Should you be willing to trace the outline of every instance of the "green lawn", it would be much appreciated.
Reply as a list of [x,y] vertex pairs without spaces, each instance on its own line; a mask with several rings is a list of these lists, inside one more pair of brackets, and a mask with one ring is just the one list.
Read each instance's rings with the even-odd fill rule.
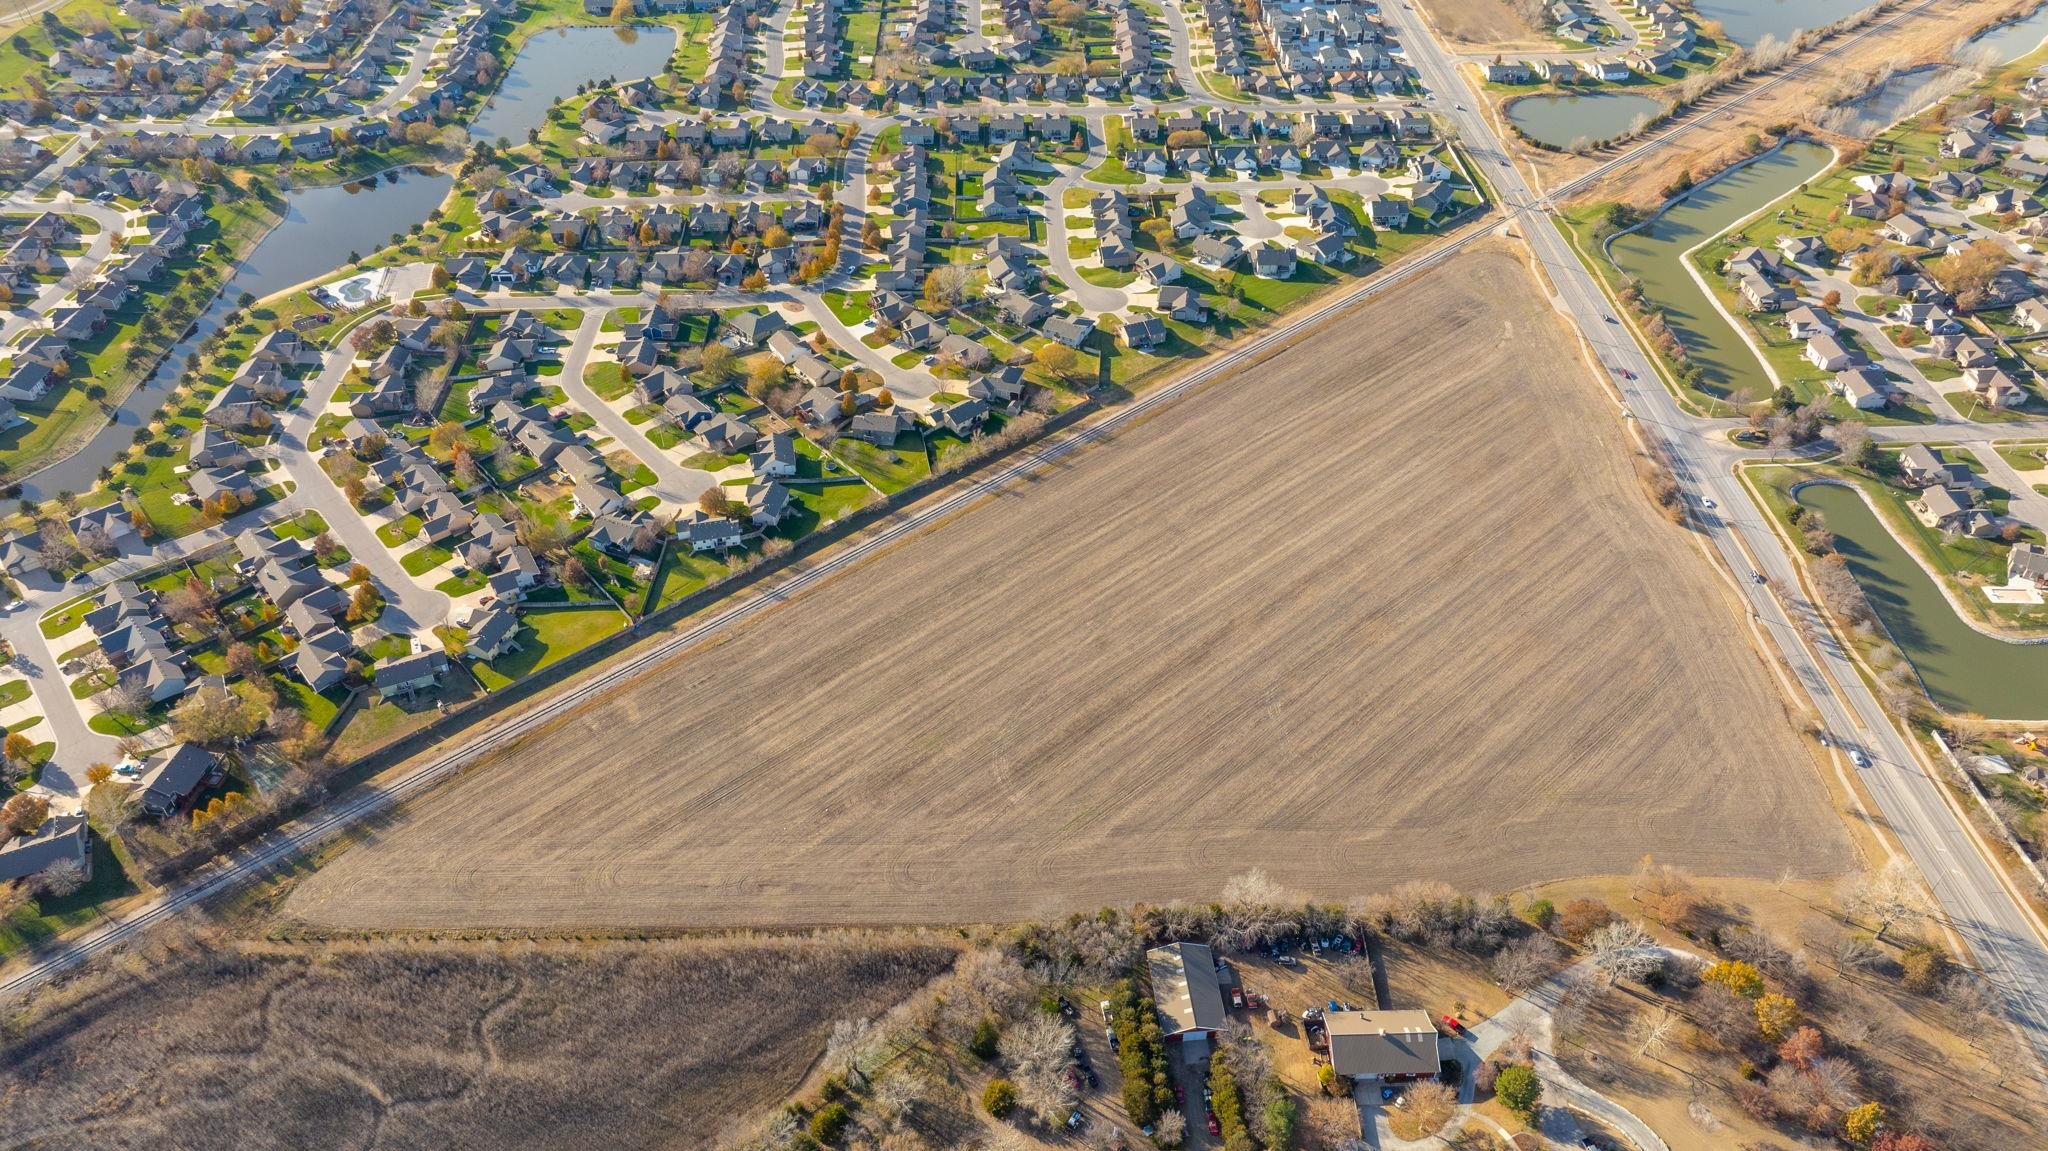
[[655,578],[651,609],[664,607],[717,582],[731,574],[734,568],[728,561],[711,554],[695,554],[672,545]]
[[10,706],[30,698],[31,690],[27,681],[23,679],[10,681],[0,685],[0,707]]
[[823,298],[835,316],[841,323],[851,327],[869,319],[872,314],[868,293],[849,293],[837,290],[823,292]]
[[626,395],[632,389],[632,378],[621,365],[614,363],[595,363],[585,367],[583,383],[601,398],[607,401],[614,401]]
[[487,690],[498,690],[525,676],[540,670],[621,630],[626,624],[626,618],[616,611],[596,609],[530,609],[522,618],[518,636],[519,649],[491,661],[471,663],[471,669]]
[[376,529],[376,537],[388,547],[396,547],[414,538],[422,528],[423,522],[418,515],[409,514],[401,519],[385,524]]
[[343,689],[329,689],[337,699],[315,691],[309,686],[296,678],[275,674],[268,677],[278,693],[278,698],[285,704],[300,712],[307,722],[316,729],[324,729],[339,712],[340,698],[346,698],[347,692]]
[[82,625],[83,616],[93,610],[94,604],[90,598],[82,596],[58,607],[44,616],[39,625],[43,635],[47,638],[55,638],[69,633]]
[[421,575],[437,567],[451,559],[454,553],[451,545],[435,543],[425,545],[401,557],[401,566],[408,574],[416,576]]
[[832,453],[847,466],[852,468],[885,494],[892,494],[930,475],[929,461],[923,439],[914,432],[901,435],[891,449],[878,448],[863,441],[842,437],[832,445]]
[[463,575],[451,577],[436,585],[436,590],[452,597],[459,597],[482,589],[487,581],[487,577],[483,572],[471,571]]
[[28,902],[0,921],[0,959],[24,947],[42,942],[89,923],[100,916],[104,904],[135,894],[138,889],[129,879],[110,843],[95,829],[92,839],[92,878],[69,896],[47,896]]

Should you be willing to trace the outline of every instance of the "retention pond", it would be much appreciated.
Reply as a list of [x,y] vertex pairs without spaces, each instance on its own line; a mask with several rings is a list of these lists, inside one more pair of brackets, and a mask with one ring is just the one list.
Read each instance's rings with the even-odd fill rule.
[[469,133],[472,140],[523,142],[529,131],[543,125],[548,109],[558,100],[573,94],[579,85],[602,80],[628,81],[662,74],[680,41],[674,28],[655,26],[568,27],[536,33],[521,49],[499,87],[473,123]]
[[1787,43],[1800,31],[1829,25],[1870,5],[1873,0],[1695,0],[1694,9],[1703,20],[1719,22],[1727,38],[1746,48],[1753,46],[1767,36]]
[[1724,232],[1824,170],[1831,161],[1831,151],[1819,145],[1799,141],[1751,161],[1687,193],[1646,227],[1614,239],[1609,248],[1613,262],[1626,275],[1641,284],[1646,298],[1663,312],[1667,324],[1702,371],[1701,389],[1722,397],[1745,389],[1760,397],[1768,393],[1772,382],[1756,355],[1688,270],[1685,252]]
[[1534,94],[1514,100],[1508,107],[1508,117],[1520,131],[1530,139],[1552,147],[1565,148],[1580,140],[1596,144],[1622,134],[1640,119],[1660,115],[1664,109],[1663,103],[1649,96],[1636,93],[1605,92],[1586,94]]
[[1836,484],[1813,484],[1798,490],[1799,503],[1823,515],[1839,549],[1884,625],[1919,673],[1933,701],[1944,710],[2002,719],[2024,720],[2048,717],[2048,645],[2011,643],[1977,631],[1960,618],[1933,579],[1883,523],[1858,492]]

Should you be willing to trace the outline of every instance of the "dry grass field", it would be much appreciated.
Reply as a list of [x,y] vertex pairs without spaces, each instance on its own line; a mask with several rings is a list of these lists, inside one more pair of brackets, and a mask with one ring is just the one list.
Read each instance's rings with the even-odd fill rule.
[[0,1145],[15,1151],[86,1148],[212,1151],[358,1147],[442,1149],[703,1147],[734,1120],[771,1107],[800,1083],[835,1021],[878,1014],[949,967],[954,950],[901,943],[878,947],[786,939],[760,945],[678,942],[583,945],[277,946],[231,943],[194,949],[141,973],[136,964],[101,991],[0,1042]]
[[1007,921],[1133,901],[1212,897],[1228,876],[1261,866],[1291,889],[1342,899],[1420,875],[1496,890],[1569,875],[1625,873],[1645,852],[1702,874],[1829,874],[1849,865],[1846,841],[1766,667],[1742,638],[1725,591],[1681,530],[1658,519],[1637,484],[1618,422],[1517,260],[1476,250],[1279,355],[826,585],[497,757],[410,809],[307,879],[285,912],[339,927],[797,924]]
[[1504,50],[1557,51],[1561,45],[1535,27],[1518,12],[1516,0],[1419,0],[1420,7],[1430,26],[1448,46],[1457,51]]

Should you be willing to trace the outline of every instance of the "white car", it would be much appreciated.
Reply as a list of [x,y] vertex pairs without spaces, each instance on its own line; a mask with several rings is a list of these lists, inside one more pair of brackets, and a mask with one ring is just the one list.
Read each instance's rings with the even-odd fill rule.
[[1868,756],[1860,750],[1850,750],[1850,757],[1852,762],[1857,768],[1862,769],[1870,767],[1871,762]]

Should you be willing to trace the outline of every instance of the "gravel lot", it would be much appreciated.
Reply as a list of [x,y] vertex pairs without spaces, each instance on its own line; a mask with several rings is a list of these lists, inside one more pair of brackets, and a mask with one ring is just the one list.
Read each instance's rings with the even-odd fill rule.
[[1257,865],[1294,889],[1342,899],[1421,875],[1496,890],[1568,875],[1626,872],[1644,853],[1707,874],[1829,874],[1849,865],[1844,838],[1764,664],[1748,645],[1724,590],[1682,531],[1657,519],[1633,477],[1618,423],[1518,261],[1481,250],[1348,315],[1321,334],[867,564],[474,769],[305,881],[287,912],[336,926],[775,925],[1013,920],[1136,900],[1212,899],[1226,877]]

